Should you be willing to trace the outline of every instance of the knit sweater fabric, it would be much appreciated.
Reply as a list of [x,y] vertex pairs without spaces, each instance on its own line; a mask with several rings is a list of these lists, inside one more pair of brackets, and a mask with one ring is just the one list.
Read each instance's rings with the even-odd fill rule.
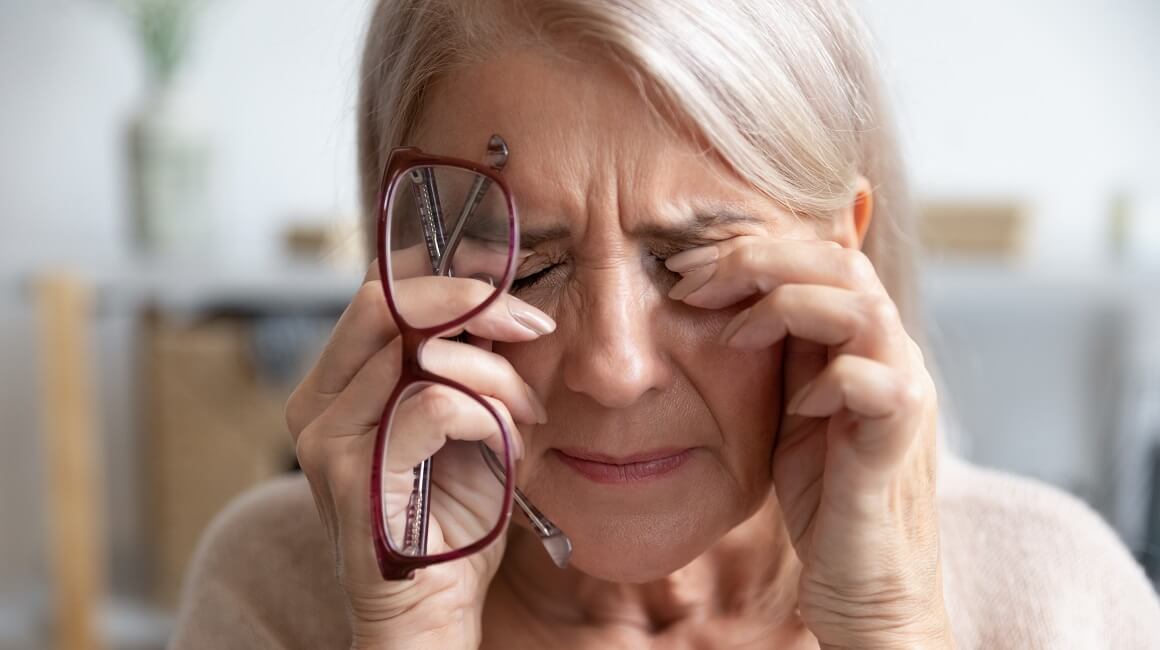
[[[1041,482],[975,466],[951,456],[944,456],[939,465],[938,504],[945,601],[959,649],[1099,649],[1160,650],[1160,599],[1141,568],[1108,525],[1088,505],[1066,493]],[[170,649],[310,649],[350,647],[350,633],[341,591],[337,585],[331,549],[304,477],[296,475],[272,480],[241,496],[219,515],[204,535],[186,578],[176,627]]]

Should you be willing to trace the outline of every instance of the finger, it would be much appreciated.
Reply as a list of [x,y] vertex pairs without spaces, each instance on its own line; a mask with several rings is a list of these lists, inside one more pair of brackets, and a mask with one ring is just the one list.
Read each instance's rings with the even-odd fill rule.
[[487,403],[494,409],[494,413],[466,393],[441,385],[429,385],[408,396],[399,403],[392,419],[386,454],[386,470],[390,472],[404,472],[435,454],[450,440],[482,441],[503,457],[503,435],[496,418],[500,418],[512,437],[513,454],[518,458],[522,453],[522,442],[510,414],[502,402],[493,399]]
[[458,325],[444,335],[451,336],[465,331],[488,339],[517,342],[529,340],[554,331],[557,323],[542,311],[508,293],[496,293],[496,289],[487,283],[475,279],[427,276],[395,282],[392,286],[395,302],[407,324],[413,327],[432,327],[451,322],[474,309],[495,295],[494,300],[483,312],[466,323]]
[[369,280],[360,287],[336,323],[315,367],[308,378],[311,382],[313,390],[324,395],[338,393],[343,389],[366,360],[399,334],[386,303],[382,285],[378,280]]
[[[399,332],[387,306],[381,283],[372,279],[362,286],[339,320],[318,361],[289,399],[286,410],[288,427],[294,436],[331,403],[369,359],[385,347]],[[427,277],[398,282],[400,297],[416,316],[431,322],[448,322],[491,296],[492,290],[485,283],[468,279]],[[481,339],[517,342],[532,340],[555,329],[555,322],[541,311],[510,294],[501,294],[490,307],[451,333],[456,334],[464,330]]]
[[838,460],[849,464],[839,472],[858,472],[855,478],[865,481],[883,478],[876,473],[897,467],[916,438],[923,407],[929,396],[930,387],[909,369],[898,369],[870,359],[853,355],[839,355],[815,379],[800,390],[789,403],[787,410],[791,415],[816,418],[832,418],[828,435],[829,454]]
[[[399,334],[399,328],[393,320],[380,282],[372,280],[362,286],[339,320],[320,358],[315,389],[322,393],[337,393],[343,389],[366,360]],[[413,316],[421,322],[450,321],[486,300],[493,292],[485,283],[468,279],[428,277],[396,283],[397,302],[406,305],[408,318]],[[551,318],[539,310],[509,294],[502,294],[489,308],[464,325],[474,335],[491,340],[518,342],[531,340],[552,329],[555,325]]]
[[[819,241],[811,243],[795,240],[774,240],[746,237],[716,245],[722,249],[716,261],[691,271],[671,289],[669,296],[693,306],[709,309],[719,309],[756,294],[766,294],[783,283],[820,284],[870,293],[886,293],[871,262],[860,250],[843,247],[833,242]],[[666,263],[679,267],[680,259],[673,263],[675,256]]]
[[[422,360],[424,368],[437,375],[451,379],[482,395],[493,397],[504,403],[516,421],[529,424],[546,422],[546,412],[532,388],[526,384],[507,360],[500,356],[463,343],[441,339],[432,339],[423,347]],[[332,435],[362,435],[376,428],[399,376],[401,365],[401,344],[397,339],[373,356],[356,375],[345,390],[337,396],[326,410],[331,416]]]
[[906,361],[906,348],[900,343],[907,339],[898,310],[888,296],[863,293],[822,285],[786,284],[780,286],[736,316],[723,330],[719,340],[724,344],[737,349],[756,349],[768,347],[788,335],[835,347],[835,354],[853,354],[891,363]]

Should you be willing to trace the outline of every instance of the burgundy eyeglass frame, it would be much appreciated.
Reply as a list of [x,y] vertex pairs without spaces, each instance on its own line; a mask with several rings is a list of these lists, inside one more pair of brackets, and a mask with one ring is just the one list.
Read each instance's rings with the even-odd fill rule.
[[[514,491],[512,436],[499,412],[479,394],[459,383],[428,371],[421,366],[419,359],[420,351],[427,340],[460,327],[490,306],[511,285],[516,269],[515,247],[520,239],[516,208],[509,186],[494,169],[469,160],[427,154],[414,147],[399,147],[390,153],[378,194],[377,261],[385,299],[399,331],[402,345],[400,376],[382,412],[374,444],[370,499],[373,541],[377,564],[384,580],[402,580],[411,578],[415,570],[468,556],[481,550],[496,541],[511,519]],[[479,540],[463,548],[437,554],[417,557],[402,554],[391,548],[383,517],[382,464],[389,421],[403,394],[416,383],[438,384],[457,390],[471,397],[491,414],[499,425],[504,444],[504,495],[500,514],[496,526]],[[392,294],[388,241],[391,206],[401,178],[412,169],[424,166],[460,168],[486,177],[501,190],[508,210],[508,259],[504,274],[495,291],[483,302],[458,318],[432,327],[413,327],[403,318]]]

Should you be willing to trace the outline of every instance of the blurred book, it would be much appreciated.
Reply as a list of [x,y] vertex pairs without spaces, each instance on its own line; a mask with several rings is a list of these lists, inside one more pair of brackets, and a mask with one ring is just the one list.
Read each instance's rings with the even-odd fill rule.
[[357,219],[335,216],[329,217],[321,215],[314,218],[302,218],[291,220],[282,232],[283,248],[287,257],[295,260],[320,263],[333,268],[345,270],[362,270],[368,263],[366,240]]
[[964,258],[976,257],[1013,259],[1023,256],[1029,212],[1024,202],[1012,199],[930,199],[918,202],[920,240],[926,252],[939,257]]

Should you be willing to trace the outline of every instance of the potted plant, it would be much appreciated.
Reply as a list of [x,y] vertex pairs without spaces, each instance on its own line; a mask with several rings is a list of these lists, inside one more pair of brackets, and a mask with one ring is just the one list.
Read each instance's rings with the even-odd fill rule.
[[143,55],[147,76],[145,100],[131,120],[128,131],[128,143],[134,211],[134,232],[138,250],[153,257],[201,259],[211,249],[212,219],[209,200],[212,160],[210,133],[182,81],[182,71],[191,48],[196,20],[204,8],[205,0],[113,0],[131,22]]

